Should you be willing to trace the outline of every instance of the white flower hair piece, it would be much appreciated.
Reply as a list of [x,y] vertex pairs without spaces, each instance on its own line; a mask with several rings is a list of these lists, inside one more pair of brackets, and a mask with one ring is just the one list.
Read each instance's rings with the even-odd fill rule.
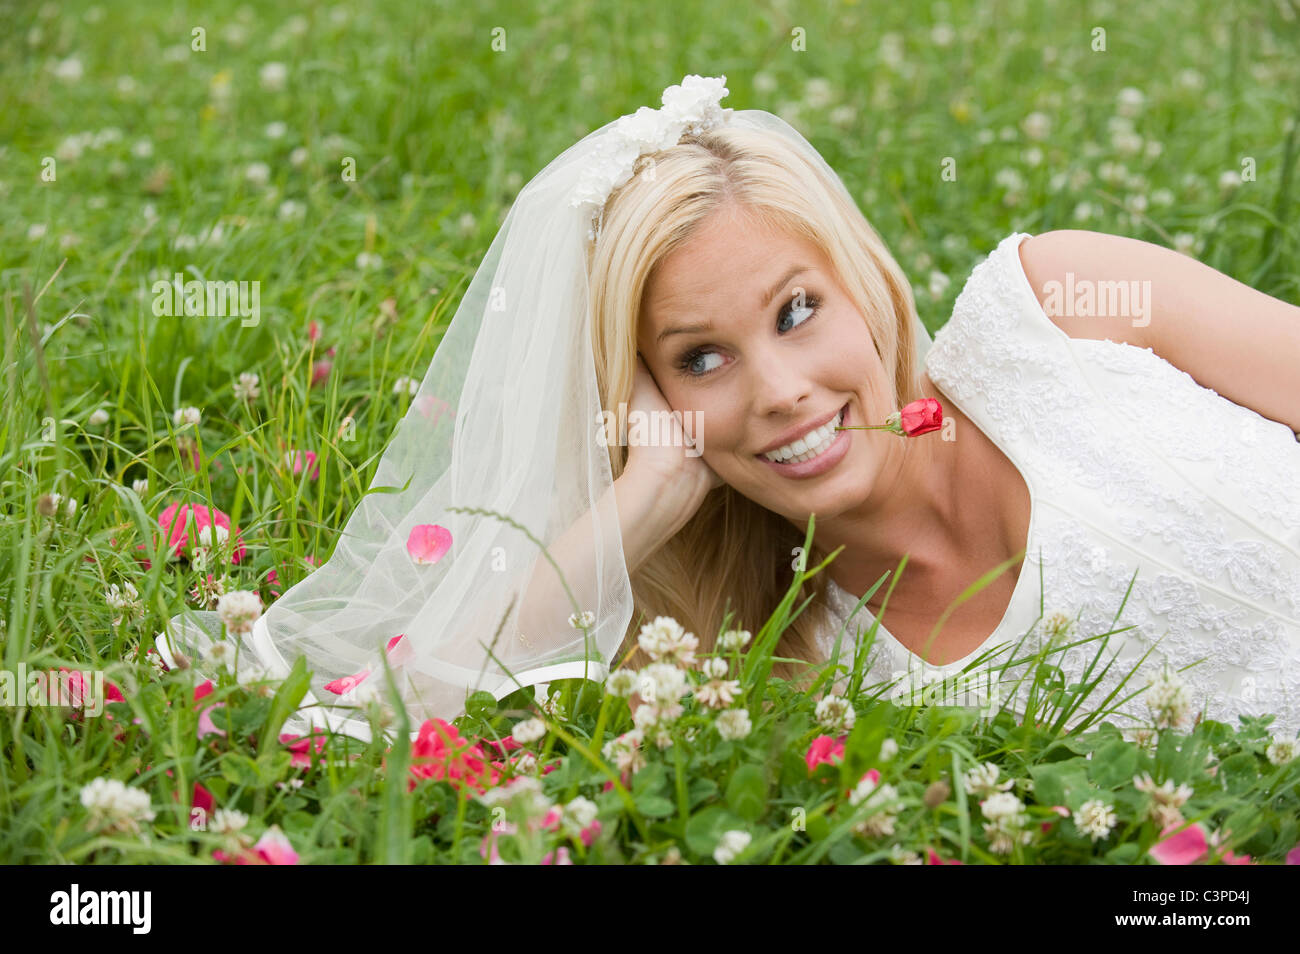
[[678,84],[666,88],[661,96],[662,107],[656,110],[643,105],[634,113],[621,116],[598,146],[592,161],[585,169],[570,198],[571,207],[587,209],[592,218],[586,237],[594,242],[600,233],[605,203],[612,192],[630,179],[640,156],[672,147],[686,133],[698,133],[729,121],[734,110],[720,107],[720,100],[728,94],[725,76],[709,77],[689,74]]

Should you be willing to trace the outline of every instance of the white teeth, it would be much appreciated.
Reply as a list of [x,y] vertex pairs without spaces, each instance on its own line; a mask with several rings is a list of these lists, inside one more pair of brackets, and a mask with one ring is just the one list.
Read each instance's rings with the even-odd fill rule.
[[811,431],[791,444],[786,445],[772,452],[766,452],[762,455],[775,463],[796,463],[811,459],[824,452],[833,442],[838,433],[833,429],[842,422],[842,410],[832,421]]

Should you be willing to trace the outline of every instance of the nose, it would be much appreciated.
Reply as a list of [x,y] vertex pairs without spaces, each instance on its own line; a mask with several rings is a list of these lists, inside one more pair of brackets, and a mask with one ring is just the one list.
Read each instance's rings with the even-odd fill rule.
[[801,370],[787,363],[771,361],[763,364],[753,390],[754,398],[751,405],[762,418],[792,418],[802,411],[812,390],[809,380]]

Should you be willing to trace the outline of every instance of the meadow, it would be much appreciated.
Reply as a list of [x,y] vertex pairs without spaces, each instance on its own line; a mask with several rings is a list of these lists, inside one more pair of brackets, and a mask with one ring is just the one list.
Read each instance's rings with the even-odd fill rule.
[[[1259,719],[1232,725],[1198,719],[1171,675],[1146,733],[1121,733],[1087,683],[1066,685],[1047,655],[1028,666],[1031,712],[898,703],[860,679],[865,646],[842,645],[850,690],[818,699],[771,676],[772,645],[797,606],[792,595],[748,642],[697,666],[687,635],[660,624],[660,687],[681,697],[683,712],[663,738],[633,726],[627,680],[555,682],[551,698],[475,696],[461,720],[413,725],[375,703],[375,725],[422,731],[415,743],[293,736],[280,731],[306,685],[301,668],[285,681],[243,682],[164,668],[149,647],[172,614],[248,591],[265,604],[327,560],[517,190],[571,143],[693,73],[727,76],[727,107],[769,109],[800,129],[837,171],[912,280],[919,312],[932,332],[942,326],[969,270],[1009,232],[1076,228],[1121,234],[1176,248],[1272,296],[1300,303],[1297,155],[1300,144],[1300,8],[1293,1],[1108,3],[712,4],[704,22],[677,5],[385,1],[363,4],[7,3],[0,4],[0,330],[0,652],[5,670],[102,672],[104,707],[0,705],[0,863],[1058,863],[1300,862],[1300,758]],[[182,504],[219,510],[240,545],[170,560],[163,530]],[[187,282],[217,282],[222,300],[190,297]]]

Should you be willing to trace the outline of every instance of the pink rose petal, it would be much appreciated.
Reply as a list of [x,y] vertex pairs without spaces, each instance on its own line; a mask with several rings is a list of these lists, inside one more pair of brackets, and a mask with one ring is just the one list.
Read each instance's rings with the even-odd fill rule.
[[407,550],[416,564],[433,564],[438,562],[451,546],[452,540],[450,532],[440,525],[423,524],[413,527],[408,537]]
[[[1188,827],[1174,834],[1170,834],[1154,845],[1149,852],[1159,863],[1167,865],[1190,865],[1204,857],[1208,848],[1205,831],[1199,823]],[[1173,828],[1167,828],[1163,834],[1170,832]]]

